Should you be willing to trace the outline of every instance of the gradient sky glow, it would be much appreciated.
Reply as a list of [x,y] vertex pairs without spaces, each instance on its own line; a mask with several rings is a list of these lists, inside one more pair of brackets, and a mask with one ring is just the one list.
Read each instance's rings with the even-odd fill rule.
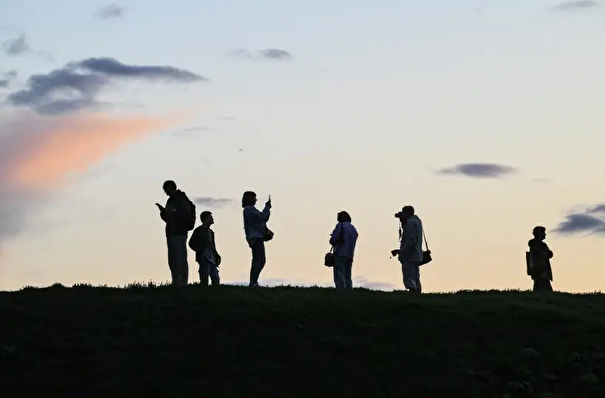
[[[251,255],[244,239],[240,201],[243,190],[257,191],[260,205],[270,193],[274,202],[270,226],[277,235],[267,246],[268,263],[260,279],[266,283],[331,284],[331,271],[321,264],[338,210],[346,209],[360,233],[353,273],[361,285],[386,289],[403,287],[398,261],[389,259],[389,251],[397,246],[397,223],[393,216],[405,203],[414,205],[425,226],[435,261],[423,269],[424,291],[530,288],[523,257],[534,225],[546,225],[554,257],[554,289],[576,292],[602,290],[605,283],[602,248],[605,241],[605,212],[592,207],[605,202],[605,119],[605,2],[547,0],[437,0],[431,1],[363,0],[224,0],[220,1],[156,0],[111,2],[64,0],[0,0],[0,185],[0,289],[17,289],[23,286],[82,283],[122,285],[135,281],[168,281],[164,228],[153,203],[166,201],[160,184],[171,178],[191,197],[226,199],[211,203],[224,283],[246,282]],[[106,72],[94,98],[101,107],[53,116],[10,104],[10,94],[26,88],[29,76],[44,73],[93,58],[112,58],[126,65],[173,67],[202,77],[192,82],[171,72],[171,77],[135,79]],[[269,49],[285,50],[292,58],[269,59],[259,52]],[[197,281],[197,267],[190,252],[190,280]],[[594,217],[592,230],[586,229],[586,217]],[[561,224],[572,214],[572,225]],[[557,227],[576,233],[556,233]]]

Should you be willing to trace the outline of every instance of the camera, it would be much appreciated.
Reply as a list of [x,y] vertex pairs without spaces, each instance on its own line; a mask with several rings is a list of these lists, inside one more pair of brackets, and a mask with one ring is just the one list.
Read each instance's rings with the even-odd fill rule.
[[401,212],[402,211],[395,213],[394,217],[400,219],[403,217],[403,213]]

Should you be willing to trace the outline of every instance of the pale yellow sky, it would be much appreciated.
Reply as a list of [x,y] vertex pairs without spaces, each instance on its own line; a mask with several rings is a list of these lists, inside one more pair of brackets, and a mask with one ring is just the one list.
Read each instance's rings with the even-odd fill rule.
[[[58,136],[49,117],[40,123],[30,115],[22,119],[44,132],[70,140],[42,156],[14,159],[0,149],[1,163],[36,172],[40,183],[50,182],[42,177],[70,156],[67,148],[81,147],[84,158],[59,170],[74,172],[90,165],[92,172],[78,175],[47,190],[41,207],[31,206],[19,233],[1,241],[0,289],[17,289],[23,286],[82,283],[122,285],[135,281],[168,281],[163,227],[153,203],[166,200],[160,186],[165,179],[174,179],[190,197],[232,198],[234,203],[214,209],[218,247],[223,257],[222,278],[225,283],[247,282],[251,255],[243,237],[240,197],[244,190],[256,190],[260,203],[271,193],[274,207],[270,225],[277,235],[267,246],[268,263],[260,281],[331,284],[331,271],[321,264],[338,210],[346,209],[360,233],[353,274],[367,283],[386,283],[402,289],[400,266],[388,253],[397,245],[397,224],[392,215],[405,204],[414,205],[425,226],[435,261],[421,270],[425,292],[477,289],[530,288],[531,282],[525,274],[524,253],[534,225],[541,224],[551,231],[574,210],[605,202],[605,167],[602,105],[605,101],[605,56],[602,51],[605,35],[600,8],[554,11],[555,2],[492,2],[478,13],[475,2],[382,2],[371,8],[361,1],[340,2],[280,2],[280,18],[273,18],[278,3],[265,0],[233,10],[225,5],[176,0],[180,4],[168,9],[157,2],[131,11],[129,19],[112,21],[112,28],[81,26],[81,41],[72,42],[73,30],[49,29],[45,18],[27,19],[33,2],[16,3],[5,14],[25,28],[35,48],[50,46],[56,60],[43,63],[32,55],[2,59],[2,65],[20,72],[6,94],[26,87],[29,75],[45,74],[72,61],[105,54],[134,65],[171,65],[208,76],[210,82],[198,85],[114,84],[97,99],[111,104],[102,117],[121,116],[141,121],[170,118],[174,111],[192,110],[191,119],[162,126],[159,132],[131,129],[132,124],[70,129]],[[547,241],[554,252],[554,288],[566,291],[601,291],[605,282],[601,250],[605,236],[562,236],[550,233]],[[438,169],[476,162],[513,166],[518,172],[499,180],[437,175]],[[282,48],[294,55],[288,62],[258,62],[225,56],[233,48],[260,49],[269,47]],[[15,136],[12,108],[0,112],[0,140]],[[87,6],[55,7],[51,10],[69,9],[71,14],[54,16],[76,22]],[[208,128],[191,136],[175,134],[187,127]],[[190,252],[190,280],[197,280],[197,267]],[[4,169],[0,182],[22,181]],[[190,37],[213,37],[205,44]],[[218,22],[210,16],[218,12],[225,17]],[[44,159],[57,159],[57,164],[42,163]],[[65,115],[73,127],[74,115]]]

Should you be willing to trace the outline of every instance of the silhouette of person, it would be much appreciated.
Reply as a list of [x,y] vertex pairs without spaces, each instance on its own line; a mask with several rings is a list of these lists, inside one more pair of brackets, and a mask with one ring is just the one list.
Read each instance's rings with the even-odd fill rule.
[[188,232],[192,229],[195,222],[195,206],[188,198],[184,192],[178,189],[175,182],[171,180],[166,180],[163,185],[163,189],[168,197],[165,207],[156,202],[156,205],[160,211],[160,217],[166,224],[165,231],[167,240],[168,258],[168,264],[171,272],[172,282],[173,285],[187,285],[188,281],[187,240]]
[[242,204],[245,235],[248,244],[251,249],[252,255],[249,286],[254,287],[259,286],[258,278],[266,263],[266,256],[264,240],[264,231],[266,228],[266,224],[270,216],[270,210],[272,206],[270,198],[265,204],[264,209],[260,212],[255,206],[257,200],[256,193],[247,190],[242,197]]
[[402,270],[404,286],[409,292],[416,293],[422,293],[422,287],[420,277],[420,265],[423,259],[423,228],[421,220],[415,213],[415,209],[411,206],[404,206],[401,211],[395,215],[400,221],[402,225],[402,234],[400,248],[392,251],[392,255],[397,255],[402,266]]
[[207,286],[210,278],[213,286],[220,284],[219,272],[219,268],[221,261],[221,257],[216,249],[215,234],[211,227],[214,223],[213,214],[209,211],[203,211],[200,215],[200,220],[203,224],[195,229],[189,241],[190,248],[196,252],[196,260],[199,265],[199,274],[201,286]]
[[333,273],[335,288],[340,289],[353,289],[352,278],[352,268],[355,248],[358,237],[358,233],[356,229],[352,224],[351,217],[347,211],[342,211],[337,214],[337,224],[331,235],[329,242],[333,247],[334,251],[334,260]]
[[542,226],[536,226],[533,230],[533,239],[529,240],[528,244],[529,248],[528,259],[528,273],[534,282],[533,287],[533,291],[537,292],[544,291],[552,291],[553,289],[551,283],[553,276],[550,260],[553,256],[553,253],[544,241],[546,237],[546,229]]

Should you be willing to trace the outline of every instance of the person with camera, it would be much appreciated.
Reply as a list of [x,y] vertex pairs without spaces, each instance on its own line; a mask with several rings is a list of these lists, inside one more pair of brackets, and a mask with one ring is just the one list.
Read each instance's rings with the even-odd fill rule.
[[335,287],[337,289],[352,289],[352,267],[355,248],[358,237],[358,233],[355,227],[351,224],[352,220],[348,212],[342,211],[337,214],[337,224],[331,235],[329,242],[333,246],[334,259],[333,272]]
[[420,266],[423,261],[423,227],[420,218],[415,213],[413,206],[404,206],[401,211],[395,214],[395,217],[399,219],[401,224],[401,241],[400,248],[392,251],[391,254],[398,257],[402,267],[404,287],[410,292],[415,293],[422,293],[422,288],[420,278]]
[[270,195],[265,205],[263,210],[259,211],[255,206],[257,200],[255,192],[247,191],[243,195],[242,202],[245,236],[252,253],[252,257],[249,287],[255,287],[259,286],[258,280],[266,262],[265,243],[273,238],[273,232],[268,229],[266,224],[270,216],[270,210],[272,206]]

